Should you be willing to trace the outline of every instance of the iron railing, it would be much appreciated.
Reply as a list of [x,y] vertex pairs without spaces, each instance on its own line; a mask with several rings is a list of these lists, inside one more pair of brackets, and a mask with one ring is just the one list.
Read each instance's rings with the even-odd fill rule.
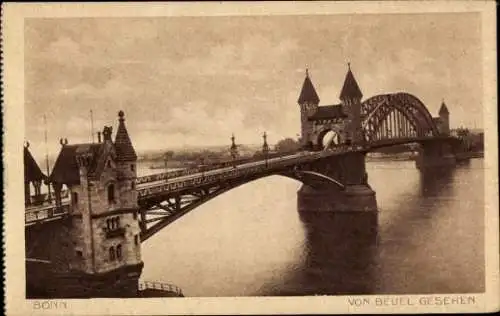
[[264,157],[270,159],[280,157],[285,157],[290,155],[290,152],[283,153],[272,153],[265,156],[243,158],[232,161],[232,160],[210,164],[199,167],[178,170],[165,172],[146,176],[139,177],[135,180],[136,185],[153,182],[165,180],[171,180],[175,178],[186,176],[198,173],[210,171],[244,164],[252,162],[265,161]]
[[68,201],[59,207],[54,204],[38,208],[25,209],[25,225],[29,226],[30,225],[41,222],[45,222],[62,218],[69,213],[70,209],[70,205]]
[[164,283],[165,282],[149,281],[142,281],[138,283],[138,287],[140,291],[148,290],[148,289],[152,290],[156,290],[168,292],[176,294],[178,296],[183,296],[183,294],[182,289],[172,284]]

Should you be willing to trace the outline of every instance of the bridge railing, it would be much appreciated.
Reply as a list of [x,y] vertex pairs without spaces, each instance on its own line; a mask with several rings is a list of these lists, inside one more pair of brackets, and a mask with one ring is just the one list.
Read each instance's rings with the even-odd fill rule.
[[220,173],[209,175],[201,175],[197,177],[189,179],[177,181],[173,178],[171,182],[138,189],[138,198],[143,199],[149,196],[162,193],[173,193],[191,187],[195,187],[223,180],[256,174],[262,172],[271,172],[282,167],[295,164],[299,162],[303,163],[334,155],[342,154],[347,152],[364,151],[368,150],[372,147],[381,145],[377,142],[373,143],[353,144],[348,145],[344,144],[318,152],[304,152],[300,155],[281,160],[276,160],[265,165],[263,159],[259,160],[263,163],[256,166],[252,166],[232,169],[228,171],[221,171]]
[[183,296],[183,294],[182,289],[172,284],[154,281],[142,281],[138,283],[138,287],[140,291],[146,290],[148,289],[164,291],[173,293],[179,296]]
[[[146,176],[138,177],[136,180],[136,185],[153,182],[176,178],[190,175],[198,173],[220,169],[232,166],[237,166],[239,165],[257,161],[263,161],[264,156],[257,157],[250,157],[233,160],[231,160],[215,163],[210,164],[199,167],[178,170],[155,174]],[[270,159],[290,155],[290,153],[278,152],[280,153],[272,153],[265,156],[265,158]]]
[[64,203],[59,207],[55,205],[51,205],[43,207],[28,209],[25,212],[25,224],[28,225],[34,224],[40,222],[44,222],[62,218],[64,215],[68,214],[70,210],[70,206],[68,202]]
[[[27,207],[37,207],[41,205],[54,203],[55,197],[55,193],[51,191],[50,198],[49,200],[49,194],[47,193],[43,193],[39,195],[31,195],[30,198],[30,204],[27,205]],[[69,198],[69,190],[65,190],[61,191],[61,199],[65,199]]]
[[298,161],[303,162],[312,161],[320,157],[326,157],[337,153],[339,152],[331,151],[329,152],[325,151],[324,152],[308,153],[292,158],[274,161],[268,164],[267,166],[263,164],[264,160],[262,160],[262,164],[240,168],[233,169],[216,174],[206,175],[180,181],[175,181],[145,188],[141,188],[137,190],[139,199],[141,199],[151,195],[168,192],[175,192],[190,187],[194,187],[232,178],[237,178],[246,175],[251,175],[265,171],[273,171],[274,169],[278,169],[284,166],[296,164]]

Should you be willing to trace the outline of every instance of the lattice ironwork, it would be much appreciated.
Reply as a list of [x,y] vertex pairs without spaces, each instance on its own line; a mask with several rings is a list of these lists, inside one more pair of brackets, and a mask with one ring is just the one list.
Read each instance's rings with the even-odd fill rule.
[[392,94],[378,95],[368,99],[362,103],[361,112],[364,138],[366,142],[372,142],[385,139],[412,138],[416,138],[438,136],[438,129],[425,105],[416,97],[407,93],[398,93]]

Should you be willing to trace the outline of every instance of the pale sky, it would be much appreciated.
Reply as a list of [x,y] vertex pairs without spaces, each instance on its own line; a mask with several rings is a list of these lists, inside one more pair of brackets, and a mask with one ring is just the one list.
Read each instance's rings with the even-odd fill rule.
[[214,17],[26,19],[25,27],[25,114],[26,138],[35,157],[42,157],[45,151],[43,141],[43,114],[47,115],[50,154],[59,152],[59,137],[67,137],[70,144],[91,141],[89,111],[93,109],[95,132],[105,124],[112,124],[116,133],[118,110],[124,110],[128,130],[136,150],[159,149],[189,145],[230,145],[230,133],[235,133],[237,143],[260,143],[262,132],[267,131],[269,143],[273,143],[285,137],[296,137],[300,130],[300,120],[297,100],[307,66],[323,106],[337,103],[349,60],[365,99],[378,94],[404,91],[416,95],[436,117],[442,98],[448,104],[452,126],[482,127],[482,62],[480,16],[473,13],[456,14],[360,15]]

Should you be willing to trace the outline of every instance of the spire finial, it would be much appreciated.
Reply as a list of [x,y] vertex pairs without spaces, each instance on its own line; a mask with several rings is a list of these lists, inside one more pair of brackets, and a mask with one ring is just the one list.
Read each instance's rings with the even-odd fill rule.
[[350,62],[347,63],[348,67],[348,70],[350,70]]
[[309,71],[307,65],[306,68],[306,77],[309,77]]
[[124,121],[125,120],[124,117],[124,113],[121,109],[118,113],[119,119],[120,121]]

